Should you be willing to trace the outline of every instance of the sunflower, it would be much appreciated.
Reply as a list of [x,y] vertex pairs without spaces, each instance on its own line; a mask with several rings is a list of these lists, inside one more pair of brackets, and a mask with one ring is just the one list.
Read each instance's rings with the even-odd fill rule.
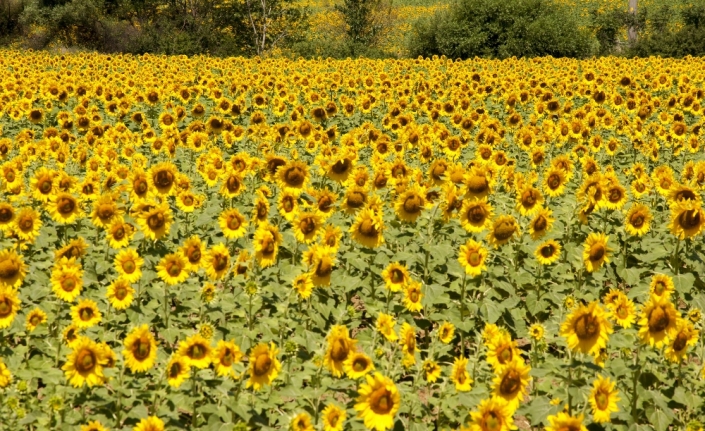
[[567,182],[566,175],[564,171],[558,168],[552,167],[547,170],[544,175],[543,184],[543,191],[549,196],[554,198],[560,196],[564,193]]
[[348,378],[353,379],[358,379],[363,377],[375,368],[371,358],[362,352],[350,352],[343,363],[343,368]]
[[295,237],[297,241],[305,244],[309,244],[314,241],[322,229],[323,221],[320,215],[316,212],[299,212],[295,217],[292,223]]
[[471,430],[476,431],[509,431],[517,428],[514,424],[512,416],[512,410],[503,398],[497,397],[491,397],[481,401],[476,410],[470,412],[471,426]]
[[517,342],[505,331],[499,331],[498,333],[490,336],[486,343],[488,350],[486,355],[488,363],[496,370],[497,370],[509,364],[513,361],[520,358],[520,352],[517,346]]
[[699,330],[695,329],[692,323],[685,319],[677,319],[676,327],[671,336],[665,350],[664,355],[669,361],[676,363],[681,362],[686,355],[688,347],[692,347],[696,345],[699,338]]
[[12,381],[13,377],[11,373],[6,365],[3,361],[1,357],[0,360],[0,389],[7,388],[5,387],[9,386]]
[[271,385],[278,375],[281,370],[281,364],[277,358],[278,350],[274,343],[267,344],[265,343],[260,343],[252,349],[249,360],[249,372],[250,376],[245,387],[249,388],[252,387],[254,391],[259,391],[267,385]]
[[295,160],[290,160],[276,171],[276,182],[282,190],[298,195],[305,189],[310,177],[307,165],[301,161]]
[[599,375],[593,382],[593,386],[589,398],[589,402],[592,409],[593,419],[595,423],[601,423],[610,422],[610,414],[619,411],[617,404],[620,400],[618,392],[615,388],[615,383],[608,379]]
[[128,246],[133,238],[135,231],[134,225],[125,222],[122,218],[117,218],[109,225],[106,231],[107,239],[111,248],[116,249],[120,249]]
[[643,236],[649,231],[651,222],[653,217],[648,207],[639,203],[634,203],[627,212],[625,218],[625,229],[630,235],[637,236]]
[[103,369],[107,362],[103,350],[99,344],[84,336],[80,336],[71,344],[72,352],[68,355],[67,360],[62,369],[72,386],[77,387],[82,387],[84,383],[91,387],[97,385],[102,384],[104,379],[103,373]]
[[221,176],[223,179],[223,183],[219,191],[219,193],[227,199],[232,199],[238,196],[247,189],[240,173],[235,171],[227,170]]
[[142,274],[141,269],[144,263],[144,259],[140,257],[136,250],[131,248],[130,248],[119,251],[114,260],[115,268],[121,278],[130,283],[135,283],[141,278]]
[[156,267],[159,278],[161,279],[169,285],[175,285],[183,282],[188,278],[189,274],[187,267],[188,267],[188,260],[180,253],[173,253],[165,256]]
[[122,216],[122,212],[118,207],[112,195],[107,194],[100,197],[95,201],[93,203],[93,209],[91,215],[91,220],[94,225],[99,228],[106,228],[117,218]]
[[194,367],[202,369],[207,367],[210,365],[211,357],[211,347],[209,341],[199,334],[194,334],[185,340],[180,342],[177,354],[185,359],[190,367]]
[[134,373],[141,373],[147,371],[153,367],[157,356],[157,344],[155,339],[149,329],[148,325],[144,324],[132,330],[126,337],[124,341],[125,348],[122,353],[127,367]]
[[243,354],[237,345],[234,340],[228,341],[220,340],[212,351],[211,356],[211,361],[213,364],[217,375],[222,377],[233,376],[234,372],[232,366],[242,360]]
[[608,308],[610,316],[617,324],[624,328],[630,328],[636,320],[636,308],[634,302],[623,294],[620,294],[612,304],[608,305]]
[[487,237],[489,242],[496,248],[508,243],[515,234],[520,235],[520,230],[517,221],[512,215],[502,215],[497,217],[493,223],[491,231]]
[[48,210],[53,220],[62,224],[72,224],[77,218],[82,217],[83,214],[79,200],[69,193],[61,192],[49,201]]
[[556,220],[552,218],[552,211],[548,209],[543,208],[539,208],[535,216],[530,223],[529,228],[529,232],[532,239],[536,240],[544,236],[547,232],[551,230],[554,221]]
[[309,414],[305,412],[302,412],[292,418],[289,427],[289,431],[316,431],[311,421],[311,418]]
[[127,188],[130,193],[130,198],[134,201],[140,201],[150,199],[151,192],[147,174],[141,168],[135,169],[130,177]]
[[451,381],[454,383],[456,391],[461,392],[466,392],[471,390],[471,384],[474,382],[467,370],[468,359],[463,357],[458,357],[454,359],[453,367],[451,373]]
[[13,227],[17,215],[15,209],[11,203],[4,202],[0,202],[0,231],[7,232]]
[[0,329],[9,327],[12,323],[18,311],[19,311],[21,302],[16,291],[5,287],[0,287]]
[[408,222],[415,222],[420,216],[427,202],[424,190],[417,186],[412,186],[399,195],[394,205],[397,216],[402,220]]
[[79,339],[79,332],[82,330],[74,324],[69,324],[62,332],[62,336],[65,343],[70,347]]
[[187,259],[187,270],[191,272],[197,272],[205,260],[204,257],[206,253],[205,245],[198,235],[193,235],[192,237],[188,238],[180,248],[179,251]]
[[21,285],[26,275],[27,267],[22,256],[17,254],[13,249],[7,249],[0,251],[0,287],[17,288]]
[[230,268],[230,254],[226,245],[220,242],[211,248],[206,256],[204,264],[207,275],[213,280],[218,280],[223,278]]
[[410,281],[410,275],[407,267],[396,262],[390,264],[382,271],[381,275],[385,283],[386,288],[393,292],[399,291],[404,285]]
[[45,203],[49,201],[55,191],[56,186],[55,181],[57,174],[53,170],[43,167],[36,170],[30,182],[30,188],[32,192],[32,197],[40,201]]
[[493,395],[498,398],[502,398],[507,404],[507,408],[512,412],[516,411],[520,403],[527,394],[527,388],[530,379],[529,374],[531,367],[525,364],[521,357],[516,357],[507,364],[500,367],[496,372],[493,382]]
[[27,314],[26,321],[26,327],[29,332],[33,331],[40,325],[47,322],[47,316],[45,312],[38,308],[35,308]]
[[[14,220],[13,230],[21,240],[33,243],[39,233],[42,223],[39,212],[30,207],[24,207],[19,210]],[[0,210],[0,218],[2,215],[1,208]]]
[[549,425],[545,427],[545,431],[587,431],[587,428],[583,424],[583,414],[581,414],[576,417],[571,416],[569,413],[560,412],[555,415],[549,415],[547,418]]
[[491,172],[487,166],[474,166],[465,174],[463,180],[465,187],[466,197],[471,198],[476,198],[480,199],[488,196],[491,192],[492,182],[490,176]]
[[81,427],[80,431],[109,431],[108,429],[101,424],[101,422],[97,421],[92,421],[87,424],[88,425],[81,426]]
[[455,327],[452,323],[448,322],[443,322],[440,326],[438,330],[438,337],[441,342],[445,344],[449,344],[453,340],[455,331]]
[[461,246],[459,252],[458,260],[465,270],[466,274],[472,277],[480,275],[482,271],[487,269],[485,263],[488,252],[482,245],[482,244],[470,239],[467,243]]
[[692,238],[700,234],[705,226],[705,211],[699,203],[691,200],[679,201],[671,207],[671,220],[669,227],[672,233],[681,240],[688,238]]
[[463,200],[462,206],[459,212],[458,217],[463,228],[470,232],[482,232],[490,224],[493,213],[493,207],[484,199],[471,198]]
[[532,186],[527,184],[518,192],[517,199],[517,209],[520,213],[520,214],[525,216],[530,215],[537,211],[543,203],[544,199],[539,190]]
[[228,239],[237,239],[245,235],[248,223],[246,219],[237,209],[233,208],[225,211],[218,217],[218,223],[224,235]]
[[424,374],[425,378],[427,382],[432,383],[436,382],[440,376],[442,371],[440,366],[433,360],[428,359],[424,361],[422,367]]
[[140,228],[146,238],[156,241],[167,235],[170,231],[173,220],[172,213],[167,202],[160,204],[156,205],[141,213],[137,219]]
[[529,333],[532,338],[537,341],[539,341],[543,339],[545,334],[545,330],[544,326],[539,323],[537,323],[532,325],[529,329]]
[[403,303],[406,309],[411,312],[420,312],[423,307],[421,303],[423,297],[423,293],[421,289],[421,284],[415,281],[411,281],[405,285],[403,289]]
[[134,427],[132,431],[164,431],[165,427],[164,422],[156,416],[150,416],[150,417],[143,419]]
[[188,190],[179,192],[176,197],[176,205],[182,212],[187,213],[193,213],[196,209],[201,207],[203,202],[205,198],[203,195],[198,195]]
[[668,300],[673,292],[675,291],[675,286],[672,278],[667,275],[663,274],[654,274],[651,279],[649,292],[651,297],[655,297],[659,299],[664,299]]
[[559,243],[555,240],[551,239],[551,240],[546,241],[538,246],[534,254],[540,264],[545,265],[549,265],[557,261],[560,256],[561,251],[561,247]]
[[96,325],[101,322],[102,315],[95,301],[88,299],[83,299],[76,305],[71,308],[71,312],[72,322],[79,328],[86,329]]
[[394,328],[395,326],[395,320],[393,316],[384,313],[380,313],[376,322],[376,328],[388,341],[393,342],[397,340],[398,338]]
[[341,207],[346,214],[355,214],[365,207],[369,198],[367,189],[353,185],[353,186],[347,188],[343,197]]
[[349,337],[348,329],[342,325],[334,325],[326,338],[327,346],[323,364],[330,370],[334,377],[341,377],[344,372],[344,362],[352,354],[357,341]]
[[347,415],[345,410],[342,409],[332,403],[330,403],[323,409],[322,413],[323,431],[343,431],[344,427],[344,423]]
[[172,356],[166,367],[167,380],[169,385],[175,388],[180,386],[184,381],[190,377],[190,367],[188,364],[187,359],[177,354]]
[[121,277],[114,281],[108,286],[106,295],[111,306],[117,310],[124,310],[130,306],[134,298],[134,290],[128,281]]
[[574,351],[579,351],[585,354],[591,354],[596,357],[601,349],[605,348],[610,335],[613,331],[612,326],[607,317],[605,312],[596,300],[586,305],[581,305],[573,309],[562,324],[560,328],[560,335],[566,338],[568,346]]
[[639,336],[642,342],[658,349],[668,342],[669,338],[675,334],[679,314],[675,307],[667,298],[651,296],[647,302],[643,305],[638,323],[640,327],[639,330]]
[[150,189],[155,190],[159,195],[166,196],[174,194],[176,188],[175,186],[178,173],[176,166],[169,162],[162,162],[152,166],[148,172],[147,179],[149,183]]
[[378,247],[384,243],[383,230],[384,232],[384,223],[382,217],[370,209],[363,209],[356,217],[349,231],[355,241],[368,248],[374,248]]
[[311,277],[310,273],[301,274],[294,279],[292,283],[292,287],[297,293],[301,299],[307,299],[311,294],[314,287]]
[[332,271],[335,264],[335,253],[329,247],[316,245],[304,253],[304,261],[309,265],[311,280],[314,286],[329,286],[330,284]]
[[595,232],[589,234],[584,245],[583,259],[587,272],[594,272],[599,270],[604,263],[609,263],[609,257],[611,250],[607,245],[609,237],[602,233],[593,233]]
[[393,380],[379,373],[375,373],[374,376],[366,375],[366,382],[361,384],[358,390],[358,397],[354,407],[357,412],[358,417],[362,419],[366,428],[378,431],[384,431],[393,427],[396,414],[400,407],[401,401],[401,397]]

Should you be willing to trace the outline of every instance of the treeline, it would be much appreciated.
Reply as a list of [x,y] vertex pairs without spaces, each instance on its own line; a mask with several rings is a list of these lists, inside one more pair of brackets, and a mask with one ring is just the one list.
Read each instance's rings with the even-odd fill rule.
[[[381,45],[381,36],[397,23],[391,0],[338,0],[332,8],[314,11],[326,19],[341,21],[336,29],[345,37],[315,34],[310,22],[315,13],[300,0],[0,0],[0,43],[22,48],[44,49],[59,46],[108,52],[176,54],[207,54],[219,56],[286,55],[294,57],[382,57],[400,56],[399,51],[391,52]],[[673,6],[641,7],[634,14],[626,9],[626,0],[610,9],[594,9],[588,17],[579,17],[574,8],[552,0],[453,0],[449,7],[414,22],[406,37],[404,51],[408,57],[443,55],[450,58],[490,57],[495,58],[545,56],[582,58],[601,55],[682,57],[705,55],[705,0],[696,0],[695,4],[677,8]]]

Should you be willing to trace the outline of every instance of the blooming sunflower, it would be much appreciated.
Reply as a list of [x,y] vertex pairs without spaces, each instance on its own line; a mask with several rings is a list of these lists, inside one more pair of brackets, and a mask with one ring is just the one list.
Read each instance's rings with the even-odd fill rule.
[[168,384],[172,387],[179,387],[184,381],[190,377],[190,367],[188,364],[187,359],[177,354],[172,356],[166,367],[166,372]]
[[11,203],[5,202],[0,202],[0,231],[7,232],[12,228],[16,218],[17,214],[15,209]]
[[21,302],[16,291],[6,287],[0,287],[0,329],[6,328],[10,326],[20,308],[20,304]]
[[159,195],[168,196],[174,193],[176,188],[175,186],[178,173],[177,168],[170,162],[162,162],[156,164],[151,167],[147,176],[149,183],[150,189],[155,190]]
[[343,431],[345,421],[347,416],[346,411],[340,408],[334,404],[331,403],[326,406],[322,412],[322,417],[323,427],[324,431]]
[[366,427],[378,431],[385,431],[386,429],[393,428],[394,423],[394,419],[401,403],[401,396],[392,380],[379,373],[375,373],[374,376],[366,375],[366,382],[360,385],[357,401],[354,407],[357,412],[358,417],[362,419]]
[[108,300],[111,306],[117,310],[124,310],[130,306],[134,298],[134,290],[129,282],[123,278],[120,277],[108,286],[106,294]]
[[610,422],[610,414],[619,411],[617,404],[620,400],[618,392],[615,388],[615,383],[608,379],[598,375],[593,382],[593,386],[589,398],[589,402],[592,409],[593,419],[595,423],[601,423]]
[[395,326],[395,320],[393,316],[385,313],[380,313],[376,322],[376,328],[388,341],[393,342],[397,340],[398,338],[394,328]]
[[63,224],[71,224],[78,218],[83,216],[83,212],[81,208],[81,205],[78,199],[69,193],[61,192],[49,201],[48,210],[50,215],[55,222]]
[[297,241],[306,244],[312,243],[318,236],[323,226],[323,221],[320,215],[316,212],[298,212],[292,223],[294,235]]
[[219,191],[219,193],[227,199],[232,199],[238,196],[247,189],[240,173],[230,170],[226,170],[222,175],[223,183]]
[[146,238],[156,241],[169,234],[173,220],[172,213],[167,203],[163,203],[157,205],[151,206],[145,211],[139,214],[137,221],[140,228]]
[[456,391],[462,392],[466,392],[471,390],[471,384],[474,382],[467,370],[468,359],[463,357],[456,357],[454,361],[453,366],[451,373],[451,379],[455,386]]
[[129,248],[120,251],[115,257],[114,262],[115,268],[121,278],[130,283],[136,282],[141,278],[142,274],[141,268],[144,263],[144,259],[140,257],[136,250]]
[[364,209],[356,216],[355,220],[350,229],[353,239],[360,244],[369,248],[374,248],[378,247],[384,243],[383,231],[384,229],[384,223],[381,216],[376,214],[370,209]]
[[220,243],[213,246],[206,255],[204,265],[207,275],[213,280],[218,280],[223,278],[230,268],[230,254],[226,244]]
[[496,248],[508,243],[515,234],[520,235],[520,230],[517,221],[512,215],[501,215],[494,220],[492,227],[492,229],[488,235],[488,241]]
[[630,207],[625,216],[625,229],[630,235],[637,236],[643,236],[649,231],[651,222],[653,217],[648,207],[639,203],[635,203]]
[[56,172],[46,167],[42,167],[36,170],[30,182],[30,189],[32,192],[32,197],[44,203],[48,202],[51,198],[56,188],[55,180],[57,176]]
[[178,209],[185,213],[191,213],[202,206],[205,196],[196,194],[189,190],[178,192],[176,199],[176,205]]
[[584,415],[580,414],[576,418],[565,412],[560,412],[555,415],[549,415],[547,418],[549,425],[545,427],[545,431],[587,431],[587,428],[583,424]]
[[430,383],[434,383],[440,376],[442,371],[440,366],[433,360],[428,359],[423,362],[422,368],[424,373],[426,381]]
[[248,223],[246,219],[237,209],[233,208],[225,211],[219,216],[218,223],[225,237],[229,239],[237,239],[245,235]]
[[289,431],[316,431],[311,421],[311,418],[309,414],[305,412],[302,412],[293,417],[289,425]]
[[133,225],[124,221],[122,218],[117,218],[109,225],[106,231],[106,235],[110,246],[114,249],[120,249],[128,246],[134,235],[135,229]]
[[[45,312],[38,308],[35,308],[27,314],[26,321],[26,327],[29,332],[33,331],[40,325],[47,322],[47,316]],[[2,305],[0,305],[0,308],[2,308]]]
[[482,271],[487,269],[485,263],[488,252],[482,245],[474,240],[470,239],[467,243],[461,246],[459,252],[458,260],[465,270],[466,274],[472,277],[480,275]]
[[300,298],[307,299],[311,294],[314,286],[309,273],[301,274],[294,279],[292,283],[292,288],[296,291]]
[[692,347],[696,345],[699,337],[699,330],[695,329],[692,323],[685,319],[677,319],[676,327],[671,336],[665,350],[664,355],[669,361],[676,363],[681,362],[686,355],[688,347]]
[[560,256],[561,251],[561,247],[559,243],[555,240],[551,239],[539,245],[536,250],[534,254],[540,264],[545,265],[549,265],[557,261]]
[[375,369],[372,359],[362,352],[350,352],[343,363],[343,368],[348,378],[353,379],[357,379],[364,376],[371,371]]
[[480,199],[474,198],[462,200],[462,206],[458,215],[458,217],[463,228],[470,232],[481,232],[489,226],[492,217],[493,211],[492,206],[487,202],[485,198]]
[[71,348],[79,338],[79,333],[82,330],[72,323],[65,328],[62,332],[62,336],[65,343]]
[[438,330],[438,336],[440,341],[445,344],[449,344],[454,338],[455,327],[452,323],[448,322],[443,322],[440,326]]
[[0,287],[17,288],[21,285],[26,275],[27,267],[22,256],[17,254],[16,250],[7,249],[0,251]]
[[313,285],[318,287],[323,286],[329,286],[334,265],[335,265],[335,253],[329,247],[325,246],[316,245],[305,252],[303,258],[304,262],[308,265],[310,270],[309,273]]
[[79,328],[86,329],[96,325],[101,322],[102,315],[95,301],[88,299],[84,299],[70,309],[73,323]]
[[502,330],[488,337],[485,343],[488,348],[487,353],[487,362],[496,370],[511,363],[513,361],[520,357],[520,352],[517,345],[517,342],[511,338],[510,334],[503,330]]
[[579,351],[585,354],[591,354],[595,356],[599,354],[600,350],[606,347],[609,336],[613,331],[611,323],[607,319],[606,313],[596,300],[586,305],[581,305],[573,309],[561,326],[560,330],[560,334],[565,337],[568,345],[573,351]]
[[663,274],[654,274],[651,279],[649,291],[651,297],[662,298],[668,300],[671,296],[671,295],[675,290],[675,286],[673,281],[671,277],[667,275]]
[[587,272],[594,272],[599,270],[604,263],[609,263],[609,258],[611,250],[607,245],[609,237],[602,233],[593,233],[595,232],[589,234],[584,245],[583,259]]
[[81,427],[80,431],[109,431],[108,428],[104,427],[101,422],[97,421],[92,421],[85,425],[81,426]]
[[471,424],[470,429],[474,431],[509,431],[517,428],[514,424],[512,416],[513,414],[511,409],[504,399],[499,397],[491,397],[481,401],[476,410],[470,412]]
[[543,189],[546,194],[551,197],[558,197],[564,193],[567,180],[566,176],[563,170],[556,168],[557,167],[552,167],[544,174]]
[[402,220],[408,222],[415,222],[420,216],[427,202],[424,191],[419,186],[412,186],[399,195],[394,205],[397,216]]
[[78,259],[85,256],[88,246],[84,238],[79,236],[79,237],[71,241],[55,253],[55,260],[58,261],[62,260],[63,258],[70,259]]
[[419,312],[423,307],[421,303],[423,297],[423,293],[421,289],[421,284],[415,281],[411,281],[405,285],[403,289],[403,303],[406,309],[411,312]]
[[199,334],[195,334],[180,342],[177,354],[185,359],[190,367],[194,367],[202,369],[208,367],[211,361],[211,347],[209,341]]
[[504,399],[507,404],[508,411],[515,412],[520,403],[524,398],[527,392],[527,388],[530,379],[529,374],[531,367],[525,364],[521,357],[515,357],[513,360],[497,369],[493,382],[493,396]]
[[243,354],[237,345],[234,340],[228,341],[220,340],[215,348],[211,351],[211,361],[214,366],[217,375],[222,377],[233,376],[234,372],[232,366],[242,360]]
[[669,227],[672,233],[681,240],[688,238],[692,238],[700,234],[705,226],[705,211],[700,203],[690,200],[685,200],[679,202],[671,207],[671,220]]
[[280,241],[280,236],[275,236],[275,233],[271,230],[259,228],[255,232],[254,239],[255,257],[262,268],[264,268],[275,265]]
[[668,342],[670,336],[675,335],[676,326],[679,317],[678,312],[675,307],[668,298],[651,296],[647,302],[643,305],[638,323],[639,323],[639,336],[642,342],[658,349]]
[[529,228],[529,232],[532,239],[537,240],[542,237],[551,230],[553,223],[556,220],[550,216],[552,216],[552,211],[548,209],[544,208],[539,208],[536,212],[536,214],[530,223]]
[[307,165],[301,161],[295,160],[290,160],[276,171],[276,182],[282,190],[298,195],[305,189],[310,177]]
[[265,343],[260,343],[252,349],[249,360],[249,378],[246,385],[247,389],[251,387],[256,391],[258,391],[267,385],[271,385],[278,375],[281,370],[281,364],[277,358],[278,350],[274,343],[267,344]]
[[13,377],[11,373],[6,365],[2,359],[1,357],[0,360],[0,389],[7,388],[5,387],[9,386],[12,381]]
[[165,256],[156,267],[158,275],[161,279],[169,285],[175,285],[183,282],[187,279],[189,275],[187,267],[188,267],[188,260],[180,253],[173,253]]
[[153,367],[157,356],[157,344],[155,339],[149,329],[148,325],[144,324],[132,330],[126,337],[124,341],[125,348],[122,353],[127,367],[134,373],[141,373],[147,371]]
[[164,431],[165,427],[164,422],[156,416],[150,416],[150,417],[142,419],[133,429],[132,431]]
[[326,338],[327,344],[326,352],[324,358],[324,365],[330,370],[334,377],[341,377],[344,372],[344,363],[353,352],[355,346],[358,341],[349,337],[348,329],[342,325],[334,325]]
[[630,328],[636,320],[636,308],[634,302],[623,294],[619,295],[613,303],[608,306],[610,317],[619,325],[624,328]]
[[99,344],[83,336],[79,336],[71,346],[73,351],[68,355],[67,360],[62,369],[72,386],[77,387],[81,387],[84,383],[91,387],[103,383],[104,378],[103,373],[103,369],[107,362],[103,350]]
[[539,323],[537,323],[532,325],[529,329],[529,333],[532,338],[537,341],[539,341],[543,339],[545,332],[545,328]]
[[386,267],[382,272],[381,275],[385,283],[386,288],[393,292],[399,291],[410,279],[409,271],[406,266],[394,261]]
[[106,228],[117,218],[122,216],[123,211],[118,206],[114,197],[110,194],[101,195],[96,201],[93,202],[93,206],[91,214],[91,220],[94,225],[99,228]]
[[528,184],[518,191],[516,207],[520,214],[525,216],[533,214],[540,208],[543,203],[544,199],[540,191],[536,188]]
[[[30,207],[24,207],[19,210],[14,220],[14,228],[13,230],[22,241],[33,242],[39,234],[42,223],[39,212]],[[0,211],[0,217],[2,214]]]
[[199,236],[195,235],[186,240],[179,250],[182,255],[187,259],[187,270],[191,272],[197,272],[203,263],[206,252],[205,245]]

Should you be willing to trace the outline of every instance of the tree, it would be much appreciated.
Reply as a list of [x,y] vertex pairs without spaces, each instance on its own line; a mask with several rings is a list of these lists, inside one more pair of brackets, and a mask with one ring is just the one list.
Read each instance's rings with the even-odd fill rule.
[[382,0],[343,0],[343,3],[335,6],[335,10],[342,14],[344,22],[346,26],[346,34],[348,42],[348,48],[352,57],[377,46],[380,34],[390,25],[391,13],[391,4],[386,3]]

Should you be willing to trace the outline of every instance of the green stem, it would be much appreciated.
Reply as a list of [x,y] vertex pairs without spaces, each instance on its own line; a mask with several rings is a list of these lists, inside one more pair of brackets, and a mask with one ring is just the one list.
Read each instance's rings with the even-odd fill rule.
[[164,303],[165,323],[165,328],[169,328],[169,319],[168,298],[168,287],[166,283],[164,283]]
[[635,368],[633,378],[632,386],[631,407],[631,413],[633,424],[638,424],[637,405],[638,396],[637,391],[637,384],[640,376],[641,370],[639,366],[639,355],[641,346],[639,346],[636,352],[634,362]]
[[198,395],[197,376],[197,372],[195,369],[194,372],[192,382],[192,396],[194,397],[193,406],[193,411],[191,427],[196,428],[197,424],[197,409]]
[[120,371],[119,376],[118,385],[119,389],[118,390],[118,395],[116,415],[116,428],[119,429],[121,428],[122,412],[122,394],[123,386],[124,364]]
[[572,400],[571,387],[573,383],[573,377],[572,373],[573,363],[572,352],[568,348],[568,358],[569,362],[568,371],[568,376],[569,380],[567,389],[568,403],[568,414],[572,416],[572,406],[573,408]]

